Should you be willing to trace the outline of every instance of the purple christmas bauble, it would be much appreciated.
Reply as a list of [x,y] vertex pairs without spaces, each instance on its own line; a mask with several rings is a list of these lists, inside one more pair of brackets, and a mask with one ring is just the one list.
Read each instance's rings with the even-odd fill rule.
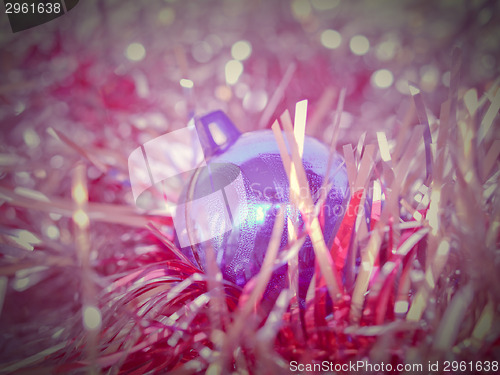
[[[277,144],[271,129],[240,134],[224,114],[218,110],[197,120],[197,129],[206,159],[206,165],[194,173],[182,196],[182,204],[177,207],[177,221],[185,224],[182,233],[177,229],[177,243],[184,253],[203,269],[207,266],[207,249],[212,248],[224,279],[243,287],[261,268],[270,239],[276,216],[280,206],[285,208],[285,226],[281,240],[281,250],[288,245],[287,218],[293,214],[289,196],[289,181],[283,165]],[[323,234],[327,246],[333,239],[333,234],[341,218],[346,199],[349,193],[347,176],[341,156],[334,155],[329,176],[330,189],[327,193],[323,211],[324,219]],[[313,200],[317,202],[326,172],[329,155],[328,148],[316,139],[306,136],[304,144],[303,163]],[[299,297],[303,302],[315,268],[315,258],[311,241],[308,236],[299,253]],[[275,271],[266,290],[266,296],[272,300],[288,284],[286,263]],[[299,233],[305,231],[304,224],[299,213],[298,218]]]

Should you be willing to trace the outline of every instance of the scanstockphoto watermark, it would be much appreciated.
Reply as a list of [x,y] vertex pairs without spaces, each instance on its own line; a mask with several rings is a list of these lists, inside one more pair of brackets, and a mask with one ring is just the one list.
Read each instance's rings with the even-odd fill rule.
[[[321,197],[325,198],[321,207],[318,207],[316,213],[322,212],[324,215],[341,217],[348,216],[357,217],[365,213],[365,207],[362,205],[357,205],[351,211],[345,201],[338,203],[338,196],[343,195],[328,186],[322,186],[317,190],[313,196],[313,200],[317,202]],[[287,185],[286,187],[280,186],[275,187],[267,186],[263,186],[260,182],[255,182],[250,185],[250,192],[257,200],[266,201],[270,203],[288,201],[289,189]],[[296,193],[299,200],[307,198],[311,192],[305,187],[300,187],[299,191]],[[368,194],[373,196],[371,190],[368,188]]]
[[327,373],[336,372],[356,372],[365,373],[369,372],[384,373],[388,373],[392,372],[399,373],[403,372],[412,373],[416,373],[423,372],[425,366],[422,364],[395,364],[380,362],[382,363],[371,363],[367,361],[358,360],[360,361],[351,361],[344,363],[337,363],[330,361],[324,361],[317,363],[302,363],[295,361],[291,361],[289,365],[289,371],[296,373],[312,373],[329,372]]
[[302,363],[295,361],[291,361],[289,365],[289,370],[293,373],[322,373],[320,372],[330,373],[334,372],[341,373],[383,373],[387,374],[392,372],[396,374],[403,373],[415,374],[419,373],[432,374],[436,374],[442,372],[446,373],[450,372],[455,373],[498,373],[499,367],[499,361],[480,360],[458,361],[429,361],[422,363],[404,363],[394,364],[381,362],[379,363],[372,363],[366,360],[360,360],[356,361],[351,361],[343,363],[337,363],[330,361],[324,361],[316,363]]
[[[260,182],[255,182],[250,185],[250,188],[254,196],[261,200],[269,201],[270,202],[274,200],[285,201],[287,197],[289,189],[288,187],[280,186],[273,187],[269,186],[263,186]],[[335,198],[335,191],[330,190],[328,187],[322,187],[316,192],[315,197],[317,198],[323,195],[323,196],[331,198]],[[298,192],[296,193],[299,199],[305,199],[310,193],[309,189],[301,185]]]

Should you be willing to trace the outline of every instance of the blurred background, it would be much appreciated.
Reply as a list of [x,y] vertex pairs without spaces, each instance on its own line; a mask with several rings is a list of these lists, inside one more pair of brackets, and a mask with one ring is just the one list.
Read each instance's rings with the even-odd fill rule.
[[[163,131],[185,125],[192,113],[200,114],[218,108],[225,110],[243,131],[269,125],[284,109],[292,109],[299,99],[310,100],[310,118],[323,99],[330,111],[341,88],[347,89],[345,136],[348,141],[356,141],[357,129],[395,126],[409,105],[408,81],[413,82],[423,90],[428,108],[435,114],[448,95],[453,48],[459,46],[462,50],[461,85],[484,91],[499,71],[500,2],[488,0],[397,1],[385,0],[348,2],[336,0],[248,1],[151,1],[146,4],[132,1],[91,1],[82,2],[64,16],[38,27],[13,34],[5,16],[0,18],[1,44],[2,144],[9,145],[17,141],[15,136],[30,129],[39,134],[38,123],[70,129],[91,145],[106,141],[109,149],[131,147],[139,141],[134,136],[145,128]],[[331,120],[328,114],[307,131],[321,137]],[[85,132],[89,128],[100,129],[93,136]],[[106,131],[115,133],[116,137],[107,137]],[[278,90],[277,99],[271,100]]]

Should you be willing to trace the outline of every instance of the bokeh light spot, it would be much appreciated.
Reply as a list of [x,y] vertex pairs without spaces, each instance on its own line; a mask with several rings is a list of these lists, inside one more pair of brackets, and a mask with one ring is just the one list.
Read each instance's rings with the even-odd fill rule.
[[246,94],[249,90],[249,88],[247,84],[240,82],[235,86],[234,90],[235,96],[241,99],[243,99]]
[[356,35],[351,38],[349,46],[350,46],[351,51],[355,54],[360,56],[365,54],[369,51],[370,45],[369,41],[365,36],[361,35]]
[[234,85],[238,80],[240,76],[243,72],[243,65],[240,61],[236,60],[231,60],[225,64],[225,73],[226,83],[229,85]]
[[242,61],[245,60],[250,56],[252,52],[252,48],[251,44],[247,41],[246,40],[242,40],[233,44],[231,50],[231,54],[234,59]]
[[441,79],[442,83],[445,87],[449,87],[450,83],[450,79],[451,75],[450,71],[446,71],[442,76]]
[[191,51],[194,59],[198,62],[201,63],[205,63],[209,61],[212,57],[213,55],[213,51],[211,46],[208,42],[204,41],[200,42],[198,42],[194,44]]
[[172,8],[168,7],[167,7],[163,9],[158,13],[158,18],[163,25],[169,25],[173,23],[175,19],[175,12]]
[[84,327],[88,330],[95,330],[101,327],[101,313],[98,308],[97,308],[93,306],[86,306],[83,311],[83,319]]
[[324,31],[323,31],[320,38],[321,38],[321,44],[326,48],[331,49],[335,49],[339,47],[342,41],[342,38],[340,33],[334,30],[329,29]]
[[291,4],[293,14],[294,14],[297,19],[302,19],[306,18],[310,15],[312,8],[311,10],[311,5],[309,1],[307,0],[293,0]]
[[243,106],[247,111],[252,112],[259,112],[263,110],[266,106],[268,101],[268,96],[265,90],[257,90],[253,91],[248,91],[243,100]]
[[393,83],[394,79],[392,72],[387,69],[381,69],[374,72],[371,77],[371,82],[374,87],[381,88],[386,88],[390,87]]
[[376,55],[379,60],[383,61],[387,61],[392,59],[395,57],[396,49],[398,45],[395,41],[391,40],[387,40],[378,45],[376,51]]
[[194,84],[192,80],[186,79],[181,79],[180,81],[180,85],[184,88],[193,88],[194,86]]
[[227,86],[223,85],[221,85],[217,87],[215,91],[215,94],[217,98],[223,101],[228,101],[231,99],[232,95],[231,89]]
[[408,80],[404,78],[401,78],[397,80],[395,86],[396,88],[400,93],[405,95],[409,95],[410,93],[408,82]]
[[40,139],[38,135],[33,129],[29,128],[30,129],[25,130],[23,134],[23,137],[24,141],[29,148],[37,148],[40,143]]
[[50,165],[53,169],[57,169],[61,168],[64,164],[64,159],[63,157],[59,155],[54,155],[50,160]]
[[58,239],[60,235],[60,232],[57,226],[53,225],[51,225],[47,227],[46,232],[47,237],[48,237],[53,240]]
[[139,43],[131,43],[126,49],[125,53],[127,58],[132,61],[140,61],[144,59],[146,54],[146,51],[143,45]]
[[73,198],[77,204],[81,205],[87,202],[88,200],[88,194],[87,190],[83,184],[79,183],[74,186],[72,190],[72,194]]
[[422,89],[423,90],[429,92],[433,91],[436,87],[438,83],[439,77],[439,72],[437,68],[431,65],[427,65],[423,67],[422,67],[420,72],[421,76],[420,85]]
[[327,10],[332,9],[336,7],[340,4],[340,0],[311,0],[311,3],[313,7],[317,10]]
[[73,221],[81,228],[87,228],[89,224],[89,220],[88,216],[83,210],[79,209],[73,214]]

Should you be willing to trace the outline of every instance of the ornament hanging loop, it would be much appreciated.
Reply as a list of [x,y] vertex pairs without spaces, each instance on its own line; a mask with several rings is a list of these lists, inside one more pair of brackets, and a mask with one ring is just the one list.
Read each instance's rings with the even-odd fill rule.
[[217,110],[201,117],[195,118],[195,124],[205,157],[208,158],[222,152],[229,147],[240,137],[241,133],[223,111]]

